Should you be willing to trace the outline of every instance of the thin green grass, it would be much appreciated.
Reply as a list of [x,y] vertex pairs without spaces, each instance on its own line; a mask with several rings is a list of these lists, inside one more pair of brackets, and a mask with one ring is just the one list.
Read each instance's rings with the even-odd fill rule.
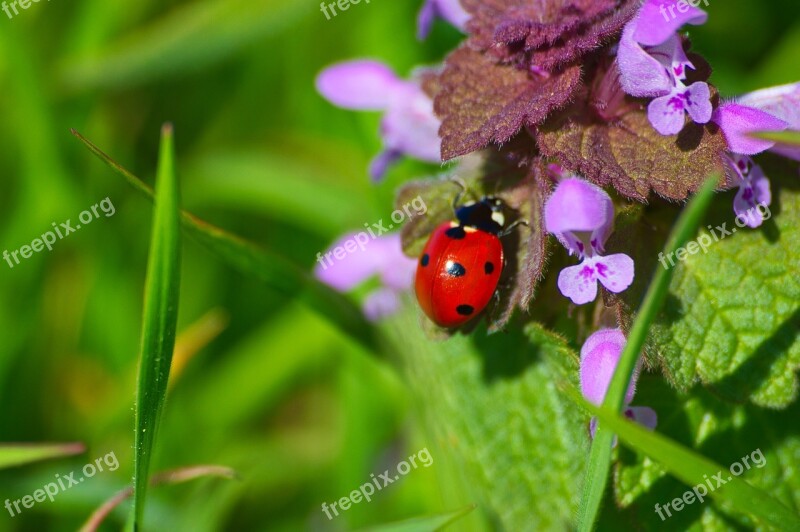
[[129,524],[129,529],[136,530],[140,528],[144,513],[151,459],[159,422],[165,401],[176,334],[180,280],[180,247],[181,243],[179,197],[179,189],[175,169],[172,125],[165,125],[162,132],[155,198],[155,208],[145,289],[141,355],[139,368],[137,398],[135,408],[134,504]]
[[[649,329],[665,300],[674,269],[664,269],[659,266],[656,271],[630,332],[617,368],[606,395],[603,406],[618,413],[624,406],[625,393],[645,342]],[[591,449],[582,499],[579,506],[578,529],[585,532],[592,529],[597,519],[610,472],[614,434],[611,429],[599,424]],[[694,234],[712,200],[715,188],[720,179],[712,175],[689,203],[678,220],[665,248],[665,253],[668,254],[685,245]]]

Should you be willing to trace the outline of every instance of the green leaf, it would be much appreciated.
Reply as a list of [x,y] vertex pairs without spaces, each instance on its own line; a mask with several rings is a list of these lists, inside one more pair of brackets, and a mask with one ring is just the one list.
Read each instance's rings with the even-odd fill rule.
[[177,7],[155,21],[103,48],[101,53],[71,60],[62,65],[61,78],[68,87],[81,89],[102,87],[125,86],[177,75],[184,72],[201,68],[227,57],[261,37],[281,29],[293,20],[300,10],[301,3],[278,0],[230,0],[223,2],[204,0]]
[[[645,342],[649,330],[666,298],[673,270],[658,268],[628,336],[626,344],[604,400],[604,407],[619,412],[624,406],[624,401],[627,388]],[[593,442],[578,518],[579,530],[587,531],[592,529],[596,521],[607,483],[610,469],[612,451],[613,433],[600,423]],[[683,246],[691,238],[713,198],[713,193],[719,178],[715,176],[707,180],[686,208],[679,219],[666,246],[666,254]]]
[[143,519],[151,459],[159,422],[165,402],[176,333],[180,280],[180,226],[179,189],[174,162],[174,148],[172,125],[165,125],[162,131],[156,186],[154,219],[153,223],[145,289],[142,342],[135,413],[135,444],[134,505],[131,519],[133,530],[138,530]]
[[721,474],[724,484],[720,486],[716,480],[712,480],[713,489],[708,489],[708,496],[723,504],[727,510],[747,513],[759,520],[763,524],[781,530],[793,530],[800,529],[800,515],[790,510],[779,501],[760,489],[754,487],[736,475],[727,475],[728,468],[720,465],[664,437],[622,417],[607,407],[597,407],[583,399],[575,389],[569,389],[570,396],[587,410],[599,418],[602,424],[618,435],[621,441],[637,451],[659,461],[667,470],[689,486],[706,485],[707,480]]
[[[780,178],[767,169],[772,181],[773,199],[768,220],[758,229],[738,228],[734,221],[730,195],[719,197],[707,219],[713,230],[703,229],[697,238],[697,242],[708,242],[708,252],[689,255],[681,262],[676,261],[675,276],[670,288],[671,296],[653,334],[657,357],[668,377],[680,389],[687,390],[699,380],[724,398],[738,402],[749,401],[774,408],[786,406],[796,398],[798,386],[796,371],[800,365],[800,266],[800,198],[795,177]],[[734,234],[722,238],[722,223]]]
[[[656,374],[644,374],[637,385],[636,403],[653,407],[659,414],[658,433],[688,447],[722,465],[744,464],[746,458],[748,465],[741,476],[744,480],[777,498],[796,513],[800,508],[800,476],[794,474],[796,456],[800,449],[797,425],[785,421],[800,417],[800,402],[795,402],[788,410],[778,411],[764,409],[751,404],[735,405],[721,400],[699,386],[687,394],[678,392]],[[614,479],[616,504],[625,515],[615,514],[614,521],[628,517],[636,520],[643,529],[657,529],[666,525],[654,510],[656,504],[663,504],[681,496],[687,486],[671,476],[662,464],[644,455],[620,448]],[[710,504],[700,506],[695,504],[669,518],[670,528],[684,530],[692,528],[706,530],[730,529],[734,518],[742,528],[754,529],[756,523],[746,515],[733,516]],[[610,511],[605,517],[612,518]]]
[[362,532],[428,532],[441,530],[453,523],[472,511],[476,505],[470,505],[455,511],[437,515],[420,517],[392,523],[362,529]]
[[[180,218],[183,230],[191,237],[237,270],[257,278],[278,292],[290,297],[297,297],[369,351],[379,353],[377,332],[366,319],[361,311],[350,299],[318,281],[312,276],[280,255],[259,247],[206,222],[182,210]],[[154,196],[151,188],[76,131],[72,130],[73,134],[96,156],[124,178],[133,187],[152,201]]]
[[487,519],[495,528],[509,530],[562,530],[571,528],[587,457],[588,439],[586,418],[565,399],[557,384],[566,381],[578,385],[578,356],[562,338],[535,324],[529,325],[523,333],[517,325],[501,333],[488,335],[484,324],[469,336],[455,335],[443,342],[432,342],[419,330],[417,313],[409,311],[394,319],[391,335],[401,365],[427,425],[431,441],[425,442],[434,460],[433,465],[446,488],[442,503],[451,507],[476,502],[480,511],[468,517],[462,529],[481,526],[480,516]]
[[31,463],[49,459],[80,454],[85,451],[85,446],[81,443],[69,443],[67,444],[0,444],[0,469],[3,469],[25,465]]

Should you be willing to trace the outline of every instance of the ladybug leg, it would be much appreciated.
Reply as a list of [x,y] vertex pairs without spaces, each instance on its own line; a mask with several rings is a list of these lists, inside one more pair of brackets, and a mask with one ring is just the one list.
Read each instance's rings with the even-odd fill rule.
[[525,220],[517,220],[511,224],[500,233],[498,235],[499,238],[506,236],[512,232],[515,228],[521,225],[525,225],[526,227],[530,227],[529,221]]

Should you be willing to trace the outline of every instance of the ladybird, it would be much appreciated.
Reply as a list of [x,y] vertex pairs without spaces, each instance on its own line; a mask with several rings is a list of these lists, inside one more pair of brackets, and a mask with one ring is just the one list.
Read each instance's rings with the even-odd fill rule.
[[431,320],[441,327],[450,328],[459,327],[481,313],[491,300],[497,288],[504,266],[504,252],[500,237],[505,234],[504,225],[503,202],[496,197],[488,196],[476,202],[460,205],[457,198],[454,205],[456,221],[448,221],[440,224],[430,236],[419,259],[416,272],[415,289],[417,299],[422,309]]

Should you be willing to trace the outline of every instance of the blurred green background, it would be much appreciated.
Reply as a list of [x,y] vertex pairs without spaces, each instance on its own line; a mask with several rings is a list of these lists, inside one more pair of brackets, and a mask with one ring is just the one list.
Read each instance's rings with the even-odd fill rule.
[[[317,255],[338,235],[391,214],[395,187],[409,179],[435,173],[436,168],[404,160],[379,187],[368,183],[366,165],[379,148],[379,115],[336,110],[314,92],[314,76],[329,63],[361,56],[384,60],[405,77],[415,65],[436,63],[461,40],[457,32],[440,22],[428,42],[417,42],[415,20],[421,1],[376,0],[356,5],[328,22],[314,0],[138,1],[79,0],[72,2],[39,2],[10,20],[0,11],[0,246],[10,252],[107,197],[117,209],[12,269],[0,262],[0,442],[84,441],[89,451],[73,458],[0,471],[0,502],[30,493],[53,479],[113,451],[122,465],[11,519],[0,507],[0,530],[74,530],[106,499],[129,482],[132,469],[132,411],[152,206],[91,155],[68,131],[75,128],[140,177],[152,184],[161,123],[175,124],[184,208],[311,269]],[[390,362],[368,355],[306,307],[229,268],[192,241],[185,242],[178,350],[189,357],[170,390],[153,470],[203,463],[228,465],[241,473],[239,481],[209,479],[151,490],[147,520],[163,530],[342,530],[455,509],[471,502],[454,480],[445,455],[437,454],[423,418],[436,404],[421,404]],[[709,0],[710,23],[693,33],[694,49],[705,55],[715,69],[713,79],[724,96],[800,79],[800,8],[795,0]],[[330,523],[319,510],[425,446],[431,449],[435,467],[417,469],[366,504],[358,504]],[[127,514],[125,506],[110,516],[105,529],[118,529]]]

